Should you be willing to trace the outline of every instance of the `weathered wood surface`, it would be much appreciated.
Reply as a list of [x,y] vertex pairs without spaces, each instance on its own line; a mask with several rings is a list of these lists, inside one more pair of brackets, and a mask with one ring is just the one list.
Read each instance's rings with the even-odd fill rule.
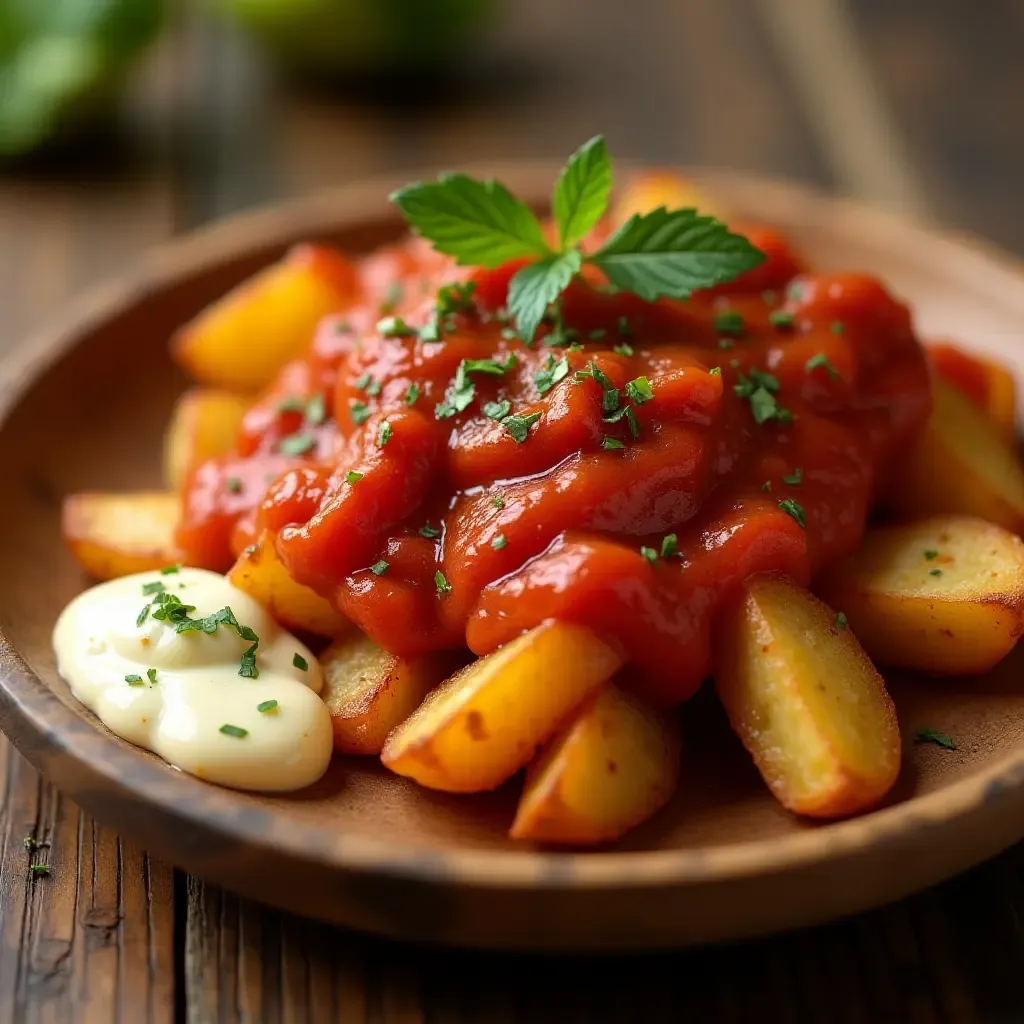
[[[1024,253],[1024,218],[1015,217],[1024,147],[1014,114],[1022,91],[1019,57],[1024,15],[1015,0],[992,0],[983,16],[955,0],[922,5],[912,0],[819,0],[812,18],[779,11],[788,0],[562,0],[517,0],[470,62],[455,93],[360,100],[309,96],[278,87],[244,44],[225,30],[204,28],[188,13],[142,77],[132,110],[134,147],[104,160],[101,169],[59,168],[0,180],[0,349],[8,348],[73,292],[125,264],[138,249],[211,218],[278,196],[302,193],[384,170],[521,155],[559,155],[596,130],[607,133],[614,151],[657,162],[728,164],[852,191],[983,234]],[[53,791],[0,738],[0,1022],[390,1022],[697,1021],[996,1022],[1024,1020],[1020,972],[1024,962],[1024,851],[1019,848],[930,893],[853,920],[777,939],[682,954],[595,960],[500,956],[411,948],[336,931],[263,908],[190,878],[125,845]],[[26,835],[51,843],[30,856],[22,844]],[[31,879],[31,862],[49,864],[50,876]]]

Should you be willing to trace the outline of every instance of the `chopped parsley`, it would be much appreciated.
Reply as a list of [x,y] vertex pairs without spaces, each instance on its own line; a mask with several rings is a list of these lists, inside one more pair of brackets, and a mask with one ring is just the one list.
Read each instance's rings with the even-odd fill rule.
[[678,554],[678,549],[677,534],[671,533],[665,536],[662,541],[660,554],[662,558],[666,558],[674,556]]
[[799,526],[806,529],[806,520],[804,508],[792,498],[787,498],[780,501],[777,506],[797,522]]
[[292,662],[293,666],[303,671],[308,671],[308,662],[300,653],[296,652],[293,655],[293,660]]
[[655,564],[658,558],[658,553],[652,548],[645,546],[641,546],[639,550],[642,557],[648,561],[651,565]]
[[237,494],[241,492],[243,488],[243,484],[240,478],[232,475],[225,480],[225,489],[229,492],[227,493]]
[[542,415],[539,411],[525,415],[518,414],[506,416],[501,422],[503,426],[507,429],[515,441],[520,444],[526,441],[531,426],[539,420]]
[[650,384],[646,376],[640,376],[626,383],[625,388],[626,396],[637,405],[641,405],[653,399],[654,394]]
[[544,394],[552,389],[555,385],[566,377],[569,372],[569,365],[565,356],[556,362],[553,355],[548,355],[546,366],[535,372],[533,376],[536,387],[539,394]]
[[793,327],[795,323],[795,317],[793,313],[783,310],[774,310],[769,315],[769,321],[772,326],[781,329],[788,329]]
[[616,411],[608,414],[603,417],[604,421],[609,424],[618,422],[624,418],[627,422],[632,437],[635,439],[639,437],[639,424],[632,406],[625,406]]
[[499,422],[509,415],[511,411],[511,402],[507,400],[485,403],[482,410],[485,416],[490,419]]
[[957,749],[955,743],[951,737],[946,734],[931,728],[923,728],[916,731],[914,738],[915,743],[932,743],[946,750],[953,750]]
[[418,531],[419,535],[427,539],[434,539],[440,536],[441,532],[440,530],[425,523]]
[[266,713],[275,710],[279,707],[278,701],[275,699],[271,699],[257,704],[257,711],[261,713]]
[[33,878],[50,876],[51,871],[50,866],[43,863],[33,863],[28,867]]
[[726,310],[716,314],[714,318],[714,328],[718,334],[740,336],[745,332],[745,323],[742,314],[734,310]]
[[606,450],[623,450],[626,446],[622,441],[612,437],[604,436],[601,442],[601,447]]
[[503,497],[499,495],[495,495],[492,499],[492,504],[496,509],[500,510],[504,509],[505,505],[505,501]]
[[710,375],[718,376],[722,376],[722,370],[720,366],[712,367],[708,371]]
[[491,547],[495,550],[501,550],[507,547],[508,542],[504,535],[499,533],[491,541]]
[[290,456],[299,456],[308,453],[316,446],[316,438],[312,433],[299,431],[282,439],[279,446],[281,453]]
[[411,383],[407,389],[404,398],[405,404],[409,406],[413,406],[421,395],[419,386],[415,383]]
[[941,576],[943,571],[940,569],[937,568],[929,570],[929,575],[934,576]]
[[440,569],[435,572],[435,584],[438,597],[442,597],[452,592],[452,587],[447,580],[444,574]]
[[179,574],[181,568],[180,564],[163,566],[159,571],[163,575]]
[[792,414],[778,404],[775,395],[780,387],[778,379],[770,373],[751,368],[747,376],[740,374],[733,390],[740,397],[749,400],[753,417],[759,425],[771,419],[784,423],[791,422]]
[[384,420],[380,425],[376,441],[376,445],[381,448],[385,446],[391,438],[393,433],[391,425],[388,420]]
[[146,604],[139,613],[136,620],[136,626],[141,627],[145,621],[150,611],[150,605]]
[[[246,678],[258,678],[259,672],[256,663],[256,653],[259,643],[259,637],[251,627],[240,624],[229,606],[225,607],[200,619],[190,619],[183,615],[177,620],[176,633],[198,631],[211,635],[217,632],[219,626],[223,625],[234,629],[241,638],[249,642],[251,646],[242,654],[239,675]],[[195,607],[188,606],[191,611]],[[154,617],[159,613],[154,612]]]
[[439,316],[448,316],[458,312],[473,312],[474,308],[473,295],[477,287],[476,282],[458,282],[442,286],[437,293],[435,308]]
[[219,729],[219,733],[236,738],[244,738],[248,736],[248,730],[234,725],[225,723]]
[[616,354],[621,355],[626,357],[630,357],[634,355],[634,350],[632,346],[624,342],[614,346],[613,350]]
[[836,617],[835,622],[835,627],[840,630],[846,629],[848,625],[848,619],[844,612],[839,612]]
[[385,560],[382,559],[373,564],[370,568],[370,570],[375,576],[383,576],[389,567],[389,563]]
[[131,686],[140,686],[144,684],[143,677],[137,674],[127,674],[124,678],[127,683]]
[[782,482],[790,486],[799,486],[802,482],[802,468],[796,467],[791,474],[782,476]]
[[400,316],[386,316],[377,322],[376,329],[383,337],[392,338],[411,336],[417,334],[416,330],[408,325]]
[[839,378],[839,372],[824,353],[818,353],[806,360],[805,369],[809,372],[819,368],[824,369],[830,379],[835,380]]
[[148,669],[146,674],[148,679],[151,684],[156,684],[157,680],[157,669],[152,667]]
[[925,550],[924,555],[925,559],[929,560],[933,560],[938,557],[939,553],[937,550]]
[[[326,420],[326,406],[324,396],[318,392],[308,400],[306,407],[306,422],[312,426],[319,426]],[[372,390],[368,386],[367,393],[374,395],[379,394],[381,385],[377,384],[370,387],[376,386],[376,390]]]
[[364,474],[356,471],[348,471],[345,477],[347,484],[353,485],[358,482],[363,478]]
[[349,410],[349,415],[354,425],[359,426],[365,423],[370,416],[371,412],[367,404],[361,401],[354,400],[350,403]]
[[164,582],[158,581],[147,583],[142,585],[142,591],[143,595],[150,595],[162,592],[165,590]]

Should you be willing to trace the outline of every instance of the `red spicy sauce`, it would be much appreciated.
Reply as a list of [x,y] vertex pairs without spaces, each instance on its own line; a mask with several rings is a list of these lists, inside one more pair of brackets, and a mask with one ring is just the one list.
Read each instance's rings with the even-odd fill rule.
[[[497,315],[514,267],[477,273],[474,309],[457,313],[439,341],[384,335],[375,327],[385,298],[416,328],[429,321],[438,286],[466,275],[416,240],[384,250],[362,262],[363,301],[341,318],[323,323],[306,359],[291,365],[246,418],[237,456],[200,467],[186,490],[186,513],[179,537],[198,563],[223,569],[235,547],[263,528],[275,531],[280,555],[294,577],[318,590],[383,646],[399,655],[465,645],[482,655],[548,618],[576,621],[619,640],[634,665],[636,685],[659,704],[686,700],[710,671],[709,633],[715,611],[733,586],[751,573],[777,569],[807,584],[821,567],[857,547],[878,484],[930,411],[927,370],[906,309],[868,275],[806,274],[778,232],[755,228],[745,232],[769,259],[736,282],[682,301],[649,302],[578,279],[564,297],[564,318],[578,347],[550,347],[551,329],[543,327],[533,349],[516,340]],[[471,373],[474,399],[451,419],[434,414],[462,361],[513,357],[504,374]],[[308,429],[316,440],[265,492],[260,480],[282,470],[281,440]],[[509,424],[484,416],[485,406],[506,401],[515,417],[536,417],[519,443]],[[637,437],[625,417],[607,423],[606,382],[634,409]],[[291,399],[321,395],[326,418],[311,427]],[[536,372],[557,368],[564,357],[569,371],[548,389],[538,388]],[[623,388],[640,376],[649,382],[650,399],[630,402]],[[244,492],[224,493],[223,482],[231,472],[244,479]],[[754,415],[773,404],[784,411],[758,424]]]

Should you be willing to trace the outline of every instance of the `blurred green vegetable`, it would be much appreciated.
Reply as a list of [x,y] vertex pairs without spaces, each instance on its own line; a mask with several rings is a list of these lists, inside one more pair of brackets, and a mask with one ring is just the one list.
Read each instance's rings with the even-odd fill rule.
[[495,0],[214,0],[249,30],[268,50],[295,71],[318,77],[436,70],[457,55],[472,28],[495,7]]
[[156,36],[162,20],[164,0],[0,0],[0,158],[26,155],[113,98],[132,59]]

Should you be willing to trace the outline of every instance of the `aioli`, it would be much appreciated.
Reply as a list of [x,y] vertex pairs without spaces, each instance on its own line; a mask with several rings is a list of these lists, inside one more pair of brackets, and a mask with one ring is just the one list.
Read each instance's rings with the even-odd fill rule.
[[[307,647],[277,625],[263,607],[216,572],[183,567],[174,573],[144,572],[103,583],[80,594],[62,611],[52,634],[58,670],[76,696],[116,734],[159,755],[174,766],[211,782],[243,790],[285,791],[303,788],[323,776],[332,754],[332,729],[328,711],[317,695],[324,684],[320,665]],[[243,655],[252,645],[224,622],[211,635],[200,630],[177,633],[175,623],[154,618],[155,603],[139,625],[140,610],[157,596],[142,589],[157,582],[187,605],[195,605],[188,618],[201,618],[229,606],[239,624],[250,627],[260,637],[256,657],[258,679],[238,675]],[[276,700],[274,708],[260,712],[257,706]]]

